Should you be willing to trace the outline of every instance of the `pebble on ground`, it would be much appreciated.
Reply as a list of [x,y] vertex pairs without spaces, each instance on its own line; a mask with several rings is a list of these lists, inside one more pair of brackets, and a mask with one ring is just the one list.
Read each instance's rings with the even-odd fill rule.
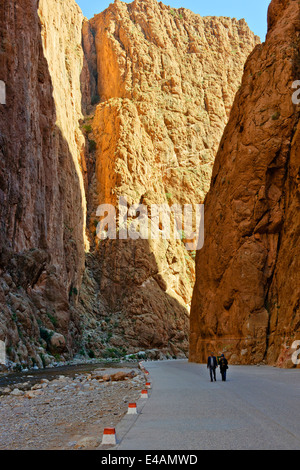
[[[129,402],[136,402],[140,398],[140,394],[145,385],[145,378],[143,372],[134,370],[125,377],[120,373],[115,382],[113,376],[107,372],[94,371],[90,374],[77,375],[73,378],[61,376],[57,379],[50,381],[44,380],[26,390],[26,384],[15,386],[10,389],[2,390],[3,394],[0,398],[0,420],[1,424],[0,439],[0,450],[58,450],[95,449],[101,444],[104,427],[115,427],[127,412]],[[105,374],[102,379],[101,374]]]

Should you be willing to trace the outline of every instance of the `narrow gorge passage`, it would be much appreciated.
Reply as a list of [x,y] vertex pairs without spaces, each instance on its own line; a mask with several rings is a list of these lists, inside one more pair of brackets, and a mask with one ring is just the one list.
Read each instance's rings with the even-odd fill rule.
[[[183,8],[176,10],[152,0],[124,3],[117,1],[88,21],[74,0],[45,0],[25,1],[5,0],[1,11],[3,40],[1,78],[7,85],[7,104],[1,107],[1,176],[1,202],[0,340],[4,343],[10,367],[42,367],[72,359],[111,358],[115,359],[145,351],[151,357],[187,357],[189,350],[189,313],[195,278],[195,251],[186,250],[184,226],[171,239],[147,240],[99,240],[99,205],[116,204],[119,198],[125,198],[129,206],[143,204],[149,211],[153,204],[170,207],[202,204],[209,188],[214,160],[242,76],[245,60],[260,41],[250,30],[245,21],[223,17],[203,17]],[[24,43],[17,33],[23,31]]]

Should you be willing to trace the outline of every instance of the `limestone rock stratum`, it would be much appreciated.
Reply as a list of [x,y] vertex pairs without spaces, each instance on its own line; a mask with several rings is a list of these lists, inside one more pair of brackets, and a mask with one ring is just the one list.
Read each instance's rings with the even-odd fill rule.
[[300,330],[300,287],[299,283],[300,261],[299,239],[300,231],[299,211],[300,199],[299,105],[292,103],[293,83],[300,78],[299,34],[300,30],[299,2],[294,1],[274,1],[270,4],[268,18],[269,28],[265,44],[257,46],[247,61],[241,87],[237,94],[214,166],[211,186],[205,202],[205,246],[196,258],[196,283],[192,303],[191,316],[190,361],[206,361],[207,356],[213,349],[216,353],[225,352],[230,362],[247,364],[264,362],[289,367],[293,366],[291,355],[294,340],[299,340]]
[[194,256],[185,249],[185,233],[175,240],[119,240],[100,242],[97,237],[97,208],[102,203],[116,203],[118,196],[126,197],[129,204],[143,204],[149,208],[153,204],[201,204],[209,188],[213,162],[242,74],[246,58],[259,41],[249,29],[244,20],[211,17],[203,18],[185,9],[175,10],[153,0],[135,1],[131,4],[118,1],[88,22],[74,0],[3,0],[0,9],[1,20],[0,79],[6,83],[7,99],[0,112],[0,340],[5,341],[8,358],[15,363],[41,366],[72,357],[76,351],[91,357],[136,353],[146,349],[159,356],[159,351],[178,356],[188,352],[189,311],[194,281]]

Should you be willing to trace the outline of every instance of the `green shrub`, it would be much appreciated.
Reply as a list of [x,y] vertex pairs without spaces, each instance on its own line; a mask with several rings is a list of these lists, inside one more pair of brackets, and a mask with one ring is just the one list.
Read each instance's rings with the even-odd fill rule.
[[107,341],[111,341],[109,340],[111,339],[113,335],[112,332],[108,332],[107,337]]
[[96,150],[97,146],[96,142],[93,140],[89,140],[89,152],[94,152]]
[[78,295],[78,291],[76,287],[72,287],[72,285],[69,292],[69,297],[71,297],[73,295],[77,296]]
[[132,360],[136,360],[137,359],[136,355],[132,354],[134,355],[130,355],[128,358]]
[[125,356],[126,355],[126,351],[122,348],[106,348],[104,352],[102,352],[102,356],[105,358],[115,358],[119,359]]
[[44,328],[40,328],[40,337],[46,341],[47,343],[47,345],[50,341],[54,333],[54,332],[47,330]]
[[95,358],[95,354],[94,351],[90,350],[89,349],[88,355],[91,359]]
[[44,354],[40,354],[40,357],[44,368],[46,368],[46,362]]
[[85,124],[84,129],[88,134],[92,132],[92,128],[91,125],[86,125]]
[[137,353],[137,358],[141,360],[141,359],[145,359],[146,356],[145,353],[139,353],[138,355]]
[[57,327],[58,323],[57,319],[54,316],[49,313],[47,313],[47,315],[54,327]]

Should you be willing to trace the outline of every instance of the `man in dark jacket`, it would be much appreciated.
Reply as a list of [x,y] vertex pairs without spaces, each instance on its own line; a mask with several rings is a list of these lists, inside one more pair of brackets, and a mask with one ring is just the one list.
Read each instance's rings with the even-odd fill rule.
[[211,382],[216,381],[216,368],[218,367],[217,360],[213,353],[210,353],[212,354],[208,357],[207,368],[209,368],[210,372],[210,374]]
[[226,381],[226,374],[228,367],[228,362],[224,355],[225,354],[222,354],[220,359],[219,360],[220,372],[222,377],[222,381]]

